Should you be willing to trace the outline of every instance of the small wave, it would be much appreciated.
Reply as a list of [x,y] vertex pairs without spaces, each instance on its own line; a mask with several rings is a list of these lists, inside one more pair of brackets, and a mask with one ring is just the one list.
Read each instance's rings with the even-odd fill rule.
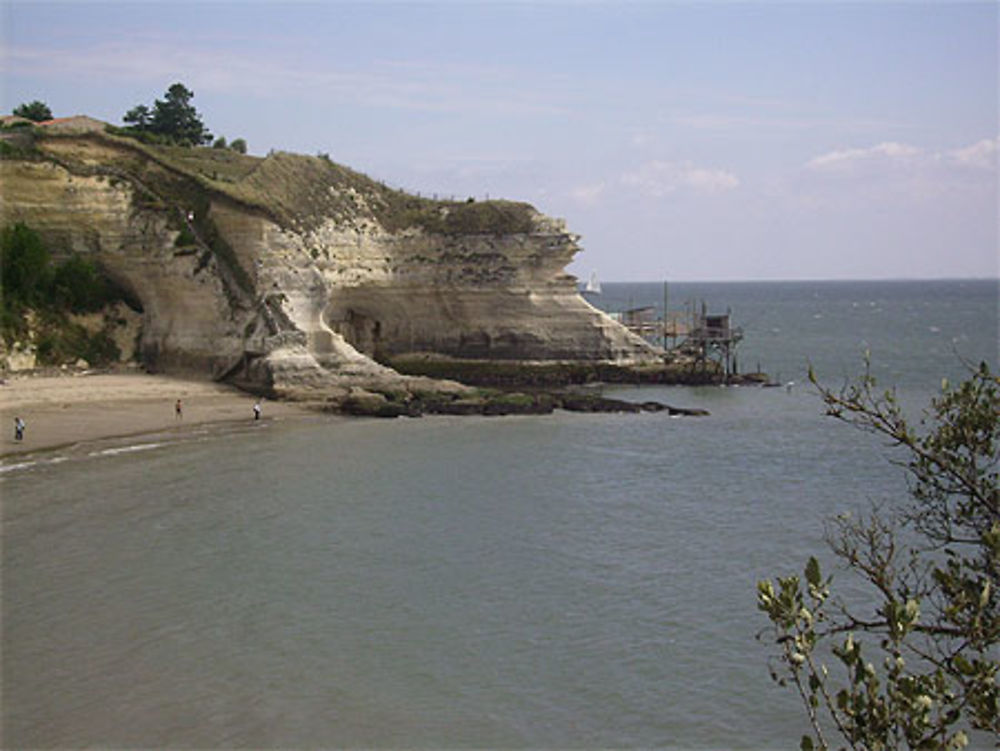
[[149,443],[147,444],[139,444],[105,449],[89,453],[90,457],[99,456],[108,456],[148,450],[160,447],[165,443]]
[[63,456],[57,456],[51,458],[20,462],[9,464],[0,464],[0,474],[27,469],[34,467],[61,463],[67,461],[67,457]]

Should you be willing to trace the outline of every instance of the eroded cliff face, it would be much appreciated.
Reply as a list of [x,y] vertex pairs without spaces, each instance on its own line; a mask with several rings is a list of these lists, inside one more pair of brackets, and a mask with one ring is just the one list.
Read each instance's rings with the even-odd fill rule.
[[58,251],[77,252],[97,260],[110,276],[140,301],[143,309],[142,356],[152,366],[170,370],[210,368],[220,355],[238,352],[243,339],[234,328],[233,307],[228,300],[213,258],[206,259],[194,248],[180,248],[173,244],[180,232],[171,228],[164,212],[142,209],[135,204],[134,190],[127,182],[102,175],[80,175],[48,162],[2,161],[0,167],[3,189],[3,224],[19,221],[40,232],[50,247]]
[[106,133],[87,120],[78,129],[36,133],[30,152],[0,161],[4,224],[21,221],[42,234],[55,251],[76,251],[93,257],[143,305],[142,353],[150,368],[206,372],[247,387],[290,396],[341,391],[373,383],[413,387],[415,382],[378,363],[407,355],[500,360],[655,361],[659,353],[583,300],[564,268],[579,248],[563,224],[525,205],[493,202],[472,205],[426,201],[393,191],[323,159],[276,153],[263,160],[210,150],[153,149]]

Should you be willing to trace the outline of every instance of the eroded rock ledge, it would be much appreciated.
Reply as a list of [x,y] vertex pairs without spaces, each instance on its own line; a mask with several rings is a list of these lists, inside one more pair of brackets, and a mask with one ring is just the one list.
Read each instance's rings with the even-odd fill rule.
[[354,393],[341,401],[335,406],[336,411],[358,416],[390,418],[402,416],[417,417],[427,414],[500,416],[515,415],[549,414],[558,409],[567,411],[597,413],[622,413],[661,412],[671,416],[708,416],[707,410],[676,407],[654,401],[647,401],[639,403],[609,398],[600,395],[567,391],[519,392],[488,390],[450,398],[439,394],[407,395],[371,393]]

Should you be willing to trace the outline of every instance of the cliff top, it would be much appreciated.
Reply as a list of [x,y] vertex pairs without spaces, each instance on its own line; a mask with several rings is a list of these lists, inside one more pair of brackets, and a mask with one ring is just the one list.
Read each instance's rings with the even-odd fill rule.
[[373,221],[391,233],[411,229],[443,234],[517,234],[538,231],[538,213],[527,203],[500,200],[480,201],[446,201],[419,197],[391,187],[322,156],[309,156],[277,151],[260,158],[220,148],[152,145],[127,136],[123,130],[83,115],[36,123],[12,116],[0,118],[0,138],[20,137],[19,148],[0,151],[0,159],[52,159],[64,164],[85,164],[88,170],[134,173],[137,169],[136,156],[143,156],[175,175],[185,177],[207,192],[223,195],[245,206],[266,213],[282,226],[307,231],[331,219],[344,226]]

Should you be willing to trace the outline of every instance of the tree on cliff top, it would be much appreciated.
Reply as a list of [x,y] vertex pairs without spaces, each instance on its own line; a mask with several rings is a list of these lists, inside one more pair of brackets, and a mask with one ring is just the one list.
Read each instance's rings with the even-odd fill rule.
[[140,104],[128,111],[123,118],[124,122],[129,123],[134,132],[152,134],[172,143],[191,146],[211,143],[212,135],[204,125],[199,114],[190,101],[195,95],[181,83],[174,83],[166,92],[163,100],[157,99],[151,109],[145,105]]
[[29,103],[23,103],[13,110],[13,115],[21,117],[37,122],[47,121],[52,119],[53,115],[48,105],[41,101],[36,100]]
[[801,749],[830,748],[828,736],[838,735],[847,748],[868,751],[887,749],[959,749],[968,744],[971,730],[1000,735],[1000,470],[1000,379],[983,363],[955,388],[944,382],[941,395],[932,401],[919,432],[906,420],[892,390],[880,394],[869,370],[858,382],[837,393],[818,385],[830,416],[887,439],[904,453],[899,463],[908,475],[908,498],[897,506],[873,509],[866,517],[838,516],[827,537],[835,555],[869,593],[866,607],[831,597],[831,577],[823,577],[817,558],[809,558],[802,582],[796,575],[758,583],[758,607],[767,614],[777,652],[772,677],[781,685],[795,686],[814,732],[802,738]]

